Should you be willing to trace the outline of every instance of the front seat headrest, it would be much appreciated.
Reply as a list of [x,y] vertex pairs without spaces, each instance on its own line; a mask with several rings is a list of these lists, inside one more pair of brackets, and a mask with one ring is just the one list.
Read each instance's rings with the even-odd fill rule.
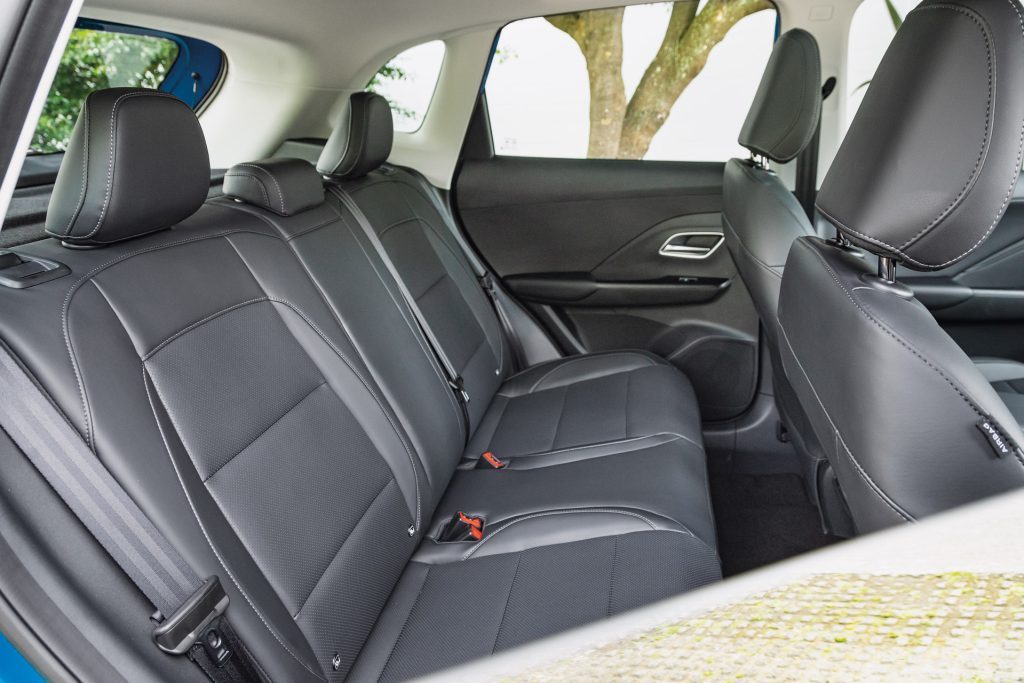
[[293,158],[273,158],[252,162],[235,164],[226,172],[222,189],[225,195],[283,216],[292,216],[318,206],[324,202],[323,179],[307,160]]
[[337,116],[337,122],[318,161],[317,168],[322,175],[338,178],[359,178],[380,167],[390,157],[393,141],[393,121],[390,105],[384,97],[370,92],[358,92],[351,95]]
[[165,229],[195,213],[207,198],[210,182],[210,163],[204,134],[193,111],[180,99],[163,92],[133,88],[115,88],[96,91],[87,96],[75,126],[51,196],[45,223],[46,233],[72,246],[96,246],[112,243]]
[[818,210],[855,245],[918,270],[937,270],[964,258],[989,236],[1006,209],[1021,170],[1024,141],[1024,19],[1017,0],[981,0],[957,3],[944,0],[927,0],[908,15],[881,62],[848,133],[824,181],[817,199]]
[[803,29],[793,29],[781,35],[776,42],[761,80],[752,105],[739,135],[739,144],[752,152],[782,163],[792,160],[809,144],[817,129],[821,110],[821,77],[819,47],[814,37]]

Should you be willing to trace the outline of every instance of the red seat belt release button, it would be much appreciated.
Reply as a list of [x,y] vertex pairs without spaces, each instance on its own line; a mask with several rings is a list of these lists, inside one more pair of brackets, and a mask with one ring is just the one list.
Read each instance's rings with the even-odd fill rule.
[[480,518],[471,517],[460,511],[457,514],[460,521],[468,527],[470,536],[475,540],[480,541],[483,537],[483,520]]
[[482,454],[482,460],[486,462],[488,465],[494,469],[502,469],[507,467],[507,463],[501,460],[491,452],[489,451]]

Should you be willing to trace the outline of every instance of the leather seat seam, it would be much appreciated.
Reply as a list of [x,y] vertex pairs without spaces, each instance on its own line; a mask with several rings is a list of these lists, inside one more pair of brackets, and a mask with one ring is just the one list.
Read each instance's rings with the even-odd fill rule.
[[268,296],[264,296],[251,299],[228,306],[220,310],[210,314],[201,319],[189,324],[183,328],[173,333],[155,346],[141,357],[141,361],[147,361],[166,346],[187,333],[215,319],[241,308],[258,303],[269,301]]
[[880,500],[907,522],[917,521],[913,517],[886,494],[861,465],[847,445],[831,415],[819,397],[813,383],[796,354],[784,325],[780,319],[779,326],[781,334],[789,349],[790,355],[803,375],[815,399],[832,428],[834,437],[843,447],[848,459],[853,464],[854,469],[867,485],[868,489]]
[[[657,526],[648,518],[638,513],[626,510],[610,508],[567,508],[533,513],[517,517],[501,525],[496,529],[487,533],[483,539],[479,541],[466,551],[460,559],[460,561],[468,560],[483,546],[503,531],[521,522],[537,518],[556,515],[597,513],[602,514],[617,514],[636,518],[647,524],[653,532],[659,530]],[[683,529],[682,533],[696,537],[687,527],[675,520],[671,520]],[[679,531],[665,528],[664,531]]]
[[507,615],[508,607],[510,603],[512,594],[513,593],[521,564],[523,553],[519,552],[516,559],[516,565],[506,598],[501,617],[491,650],[491,656],[495,653]]
[[428,580],[430,572],[432,568],[430,565],[424,565],[426,569],[420,586],[396,638],[381,668],[381,678],[383,677],[383,673],[386,672],[397,649],[405,633],[416,607],[419,603]]
[[[288,214],[280,184],[275,175],[260,165],[252,163],[239,163],[234,165],[236,167],[253,168],[261,172],[265,175],[269,177],[274,184],[279,201],[281,212],[286,215]],[[268,198],[268,204],[270,203]]]
[[235,171],[226,173],[224,178],[237,178],[250,180],[256,184],[265,202],[269,207],[270,201],[265,184],[262,179],[253,174]]
[[[597,356],[594,354],[585,354],[576,358],[563,359],[558,361],[552,361],[555,365],[539,379],[532,386],[524,395],[532,394],[538,391],[539,386],[553,374],[558,371],[573,364],[590,360]],[[609,352],[601,355],[604,358],[618,356],[626,356],[635,355],[628,352]],[[631,368],[626,370],[620,369],[610,371],[599,377],[604,377],[625,372],[631,372],[637,368]],[[648,367],[656,366],[657,364],[649,361],[651,359],[646,359],[649,363]],[[581,380],[577,380],[569,383],[571,384]],[[507,395],[511,398],[516,397],[512,395]],[[557,388],[562,387],[551,387],[550,389]],[[596,379],[596,377],[587,379]]]
[[935,4],[916,8],[917,11],[946,9],[958,13],[972,21],[981,31],[986,47],[988,86],[988,92],[983,139],[974,166],[967,180],[950,204],[924,227],[899,247],[904,250],[925,236],[935,227],[939,225],[966,197],[977,181],[986,152],[992,142],[992,128],[994,88],[994,49],[989,29],[973,11],[970,12],[962,6],[950,4]]
[[89,101],[91,96],[91,92],[85,102],[83,108],[85,138],[83,155],[82,176],[82,185],[78,202],[75,209],[72,213],[61,235],[65,237],[69,235],[75,222],[84,206],[84,200],[87,194],[88,178],[88,168],[91,144],[89,132],[90,128],[90,113],[91,107]]
[[912,346],[871,313],[866,304],[859,303],[840,280],[825,258],[814,249],[810,249],[811,252],[825,268],[835,283],[860,312],[871,322],[911,353],[941,377],[950,385],[973,412],[980,417],[986,417],[985,413],[978,406],[965,392],[962,388],[920,352]]
[[359,520],[341,542],[336,550],[332,555],[317,580],[307,593],[298,609],[292,617],[292,619],[297,621],[307,603],[320,585],[323,579],[351,537],[366,518],[367,513],[371,510],[380,498],[393,484],[397,485],[397,480],[393,477],[389,477],[382,486],[359,516]]
[[[1012,197],[1013,191],[1019,179],[1019,172],[1024,156],[1024,121],[1022,123],[1018,146],[1017,160],[1011,176],[1009,187],[1001,205],[992,223],[976,243],[961,254],[940,264],[929,264],[910,257],[900,249],[881,240],[867,235],[854,230],[816,203],[816,208],[831,222],[845,231],[855,235],[872,244],[885,247],[908,262],[927,269],[940,269],[962,259],[980,246],[989,236],[998,224],[1002,216],[1003,211]],[[1024,19],[1018,6],[1011,0],[1006,0],[1017,15],[1019,25],[1024,37]]]
[[[115,146],[117,117],[121,103],[127,99],[141,96],[166,98],[187,107],[181,100],[171,95],[149,90],[136,90],[122,95],[116,99],[112,107],[109,133],[108,166],[106,187],[104,200],[96,224],[88,234],[75,238],[79,239],[88,239],[94,236],[101,228],[105,220],[107,211],[112,194],[113,174],[115,163]],[[86,130],[86,136],[90,132]]]
[[182,245],[220,237],[237,233],[250,233],[260,235],[264,234],[255,231],[242,229],[235,229],[219,233],[188,238],[174,242],[142,248],[120,255],[89,271],[72,284],[66,295],[62,306],[61,321],[62,332],[70,361],[75,375],[78,386],[84,421],[86,443],[91,449],[93,445],[92,436],[92,414],[77,358],[71,338],[68,323],[69,306],[73,297],[84,283],[107,268],[136,256]]
[[[416,500],[415,520],[414,525],[417,532],[421,527],[422,516],[421,511],[422,503],[419,478],[419,471],[415,463],[416,458],[413,456],[412,449],[395,420],[391,415],[384,402],[362,374],[351,361],[323,331],[316,323],[299,308],[288,301],[268,296],[267,301],[282,305],[290,309],[306,323],[349,369],[359,381],[374,400],[379,410],[388,422],[406,453],[412,468]],[[255,279],[255,275],[237,248],[230,240],[225,240],[232,246],[241,262]],[[347,337],[347,333],[342,326],[340,331]]]
[[269,425],[253,438],[245,445],[207,476],[201,480],[204,485],[211,481],[221,470],[249,449],[266,434],[285,418],[306,401],[311,396],[321,388],[327,385],[326,380],[323,380],[307,392],[290,407]]
[[[228,567],[209,535],[196,509],[195,504],[185,484],[177,463],[172,455],[170,446],[157,418],[155,403],[146,380],[147,374],[145,367],[142,363],[143,384],[150,404],[151,410],[158,427],[166,452],[178,479],[182,491],[189,504],[190,509],[210,549],[225,572],[231,580],[236,589],[243,597],[267,630],[290,656],[301,666],[319,680],[323,681],[327,680],[322,671],[318,673],[310,668],[304,661],[297,656],[276,631],[240,584],[233,573]],[[177,431],[181,434],[181,429],[176,423],[174,416],[165,407],[165,412]],[[214,503],[224,516],[219,504],[214,498]],[[159,387],[153,382],[154,388],[159,395]],[[160,397],[162,404],[164,398]],[[233,533],[237,534],[232,527]]]
[[[512,459],[541,457],[590,449],[617,446],[662,436],[670,436],[674,438],[651,444],[650,448],[652,448],[682,440],[694,445],[701,445],[691,439],[680,434],[669,432],[658,432],[660,433],[594,443],[551,450],[511,455]],[[606,455],[620,455],[625,453],[615,452]],[[626,451],[630,453],[635,451]]]
[[[411,330],[413,329],[405,314],[405,309],[400,306],[391,290],[384,281],[376,265],[370,257],[356,233],[348,223],[346,217],[333,206],[329,204],[337,217],[328,219],[321,223],[289,236],[284,235],[281,228],[261,213],[246,205],[239,205],[232,203],[225,206],[245,213],[259,219],[273,229],[277,237],[287,244],[292,254],[338,324],[349,338],[352,339],[341,317],[337,312],[335,306],[330,302],[318,280],[314,277],[310,269],[291,245],[291,241],[304,235],[336,223],[343,225],[353,236],[374,272],[383,285],[389,296],[399,309],[406,324]],[[462,414],[447,383],[431,352],[426,348],[418,333],[414,331],[413,335],[420,347],[428,358],[448,397],[458,421],[462,421]]]

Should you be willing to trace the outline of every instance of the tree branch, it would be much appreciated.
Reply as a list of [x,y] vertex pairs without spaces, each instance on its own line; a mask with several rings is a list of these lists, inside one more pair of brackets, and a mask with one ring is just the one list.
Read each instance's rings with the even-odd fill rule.
[[677,99],[703,68],[713,47],[718,44],[738,21],[746,16],[772,7],[768,0],[709,0],[700,13],[695,15],[698,0],[686,0],[675,4],[662,45],[646,71],[626,108],[621,131],[617,156],[621,158],[640,159],[645,155],[654,136],[664,123]]
[[588,158],[615,158],[618,152],[623,120],[626,109],[625,89],[622,77],[622,62],[623,46],[622,33],[623,7],[546,17],[547,21],[570,36],[578,45],[585,59],[588,71],[590,95],[589,115],[590,125],[588,148]]

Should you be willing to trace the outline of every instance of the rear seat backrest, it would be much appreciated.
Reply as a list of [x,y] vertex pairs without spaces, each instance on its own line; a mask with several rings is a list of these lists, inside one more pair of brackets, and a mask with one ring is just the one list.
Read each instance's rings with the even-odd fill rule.
[[[296,159],[274,159],[235,165],[225,175],[223,198],[212,201],[259,218],[284,240],[314,284],[339,326],[343,327],[408,432],[430,484],[430,506],[436,504],[460,458],[464,441],[462,412],[400,292],[359,225],[335,196],[324,192],[322,179],[308,162]],[[288,198],[288,213],[283,212],[279,193]],[[273,273],[272,263],[259,270]]]
[[[466,324],[476,350],[459,358],[477,392],[475,411],[489,413],[473,439],[500,437],[509,454],[504,469],[457,467],[465,435],[458,406],[401,293],[362,228],[312,168],[294,159],[236,165],[225,177],[225,197],[208,201],[193,215],[162,232],[167,217],[202,202],[192,174],[209,177],[205,154],[153,172],[166,187],[120,179],[125,170],[146,169],[184,149],[203,149],[202,135],[189,108],[165,96],[132,91],[126,100],[146,106],[113,107],[123,91],[90,95],[70,158],[85,159],[85,147],[107,146],[111,157],[100,178],[88,164],[81,182],[69,170],[54,195],[53,215],[103,215],[103,206],[144,206],[112,211],[90,233],[71,231],[81,247],[148,236],[99,249],[68,250],[52,239],[25,246],[20,253],[65,262],[71,274],[22,290],[0,289],[0,335],[52,396],[115,477],[200,576],[219,576],[230,597],[229,619],[271,680],[399,679],[452,665],[657,600],[720,578],[697,407],[689,384],[673,367],[646,354],[618,352],[538,365],[505,382],[498,400],[491,400],[509,365],[497,320],[444,227],[443,221],[411,174],[380,172],[364,184],[397,236],[396,220],[409,225],[423,253],[402,252],[402,239],[390,246],[403,254],[403,266],[437,275],[436,287],[415,279],[424,307],[440,319],[459,309],[439,324],[456,350]],[[152,629],[130,585],[112,601],[98,601],[95,611],[108,623]],[[441,543],[434,540],[463,511],[481,524],[478,542]],[[162,135],[139,146],[130,145],[157,120]],[[405,220],[390,215],[388,202],[404,206]],[[96,111],[113,117],[114,126],[101,128]],[[104,580],[121,587],[115,567]]]
[[[284,236],[266,222],[222,204],[207,204],[171,231],[98,250],[68,251],[49,239],[24,248],[25,252],[66,262],[72,275],[30,289],[0,292],[1,334],[47,388],[132,496],[202,576],[220,575],[231,598],[232,621],[275,681],[315,676],[341,679],[353,663],[430,519],[433,498],[410,440],[348,335],[302,268]],[[191,110],[172,98],[141,92],[98,91],[88,98],[71,153],[83,159],[85,147],[111,149],[114,184],[101,194],[90,189],[105,182],[108,167],[87,166],[81,207],[74,174],[63,173],[54,194],[52,215],[103,215],[103,205],[126,207],[138,185],[120,180],[122,171],[141,168],[178,148],[206,146]],[[181,164],[160,170],[166,186],[146,192],[145,211],[161,216],[190,201],[196,173],[205,181],[209,168]],[[102,244],[153,231],[137,211],[108,211],[97,229],[77,237],[78,244]],[[308,197],[284,185],[278,208],[308,203]],[[151,130],[156,119],[163,131],[144,147],[130,144]],[[111,113],[118,100],[139,105],[117,107],[111,128]],[[50,332],[63,319],[64,336]],[[335,209],[327,207],[324,218],[338,219]],[[314,219],[315,209],[302,213],[303,221]]]
[[464,381],[470,397],[468,408],[473,430],[479,425],[484,412],[505,379],[513,373],[511,349],[495,312],[469,264],[423,184],[407,171],[392,167],[381,168],[390,154],[393,130],[390,107],[380,95],[365,92],[352,95],[319,160],[318,170],[335,181],[334,189],[349,194],[369,220],[445,351]]

